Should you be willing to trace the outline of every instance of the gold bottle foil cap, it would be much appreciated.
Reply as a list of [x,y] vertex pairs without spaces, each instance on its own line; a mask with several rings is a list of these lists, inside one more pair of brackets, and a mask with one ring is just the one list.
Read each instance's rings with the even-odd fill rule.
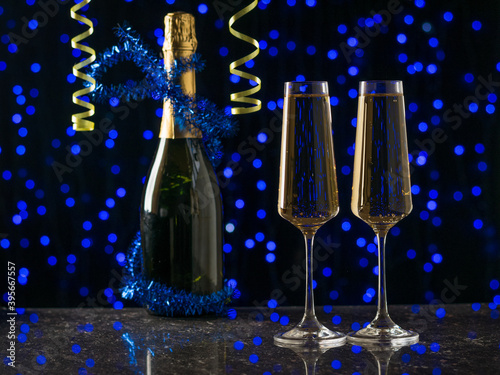
[[[165,67],[168,72],[171,69],[175,59],[184,58],[188,58],[196,51],[197,43],[195,29],[195,20],[193,15],[185,12],[168,13],[165,17],[165,39],[163,49]],[[201,133],[198,129],[182,127],[178,123],[172,109],[172,104],[170,100],[166,99],[164,103],[162,120],[160,130],[160,138],[201,138]],[[186,95],[192,96],[196,94],[195,73],[193,69],[183,72],[178,79],[178,83]]]
[[165,17],[165,40],[163,50],[189,50],[194,52],[197,47],[197,42],[195,28],[195,19],[192,14],[184,12],[174,12],[172,13],[168,13]]

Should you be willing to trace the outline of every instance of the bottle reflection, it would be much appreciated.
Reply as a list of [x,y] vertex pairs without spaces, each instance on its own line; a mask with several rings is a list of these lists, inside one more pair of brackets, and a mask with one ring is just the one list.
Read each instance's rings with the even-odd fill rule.
[[125,333],[121,336],[128,353],[128,369],[132,370],[134,374],[141,375],[158,375],[167,373],[178,374],[194,374],[200,372],[198,366],[202,365],[204,370],[211,374],[215,374],[224,373],[226,366],[226,342],[202,337],[192,337],[189,339],[181,339],[173,337],[167,333],[158,333],[145,335],[133,335]]
[[146,365],[146,375],[153,375],[152,368],[153,355],[150,349],[148,348],[147,352]]

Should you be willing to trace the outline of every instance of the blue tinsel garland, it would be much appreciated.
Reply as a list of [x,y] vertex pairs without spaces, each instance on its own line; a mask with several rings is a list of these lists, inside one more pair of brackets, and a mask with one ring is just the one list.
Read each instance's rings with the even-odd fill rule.
[[218,315],[222,315],[226,314],[231,318],[235,318],[235,310],[227,310],[227,304],[231,302],[231,298],[237,298],[240,293],[228,285],[221,290],[209,295],[200,295],[186,292],[146,278],[141,274],[142,258],[142,250],[140,234],[138,233],[128,250],[125,268],[125,275],[123,279],[124,286],[120,289],[123,298],[132,300],[144,306],[147,305],[149,309],[161,315],[170,316],[188,316],[197,315],[205,313],[214,313]]
[[[175,80],[188,70],[194,69],[200,72],[204,67],[204,63],[201,59],[199,54],[194,54],[189,58],[176,60],[173,67],[168,71],[164,67],[163,61],[143,43],[141,39],[129,26],[117,26],[115,32],[120,40],[119,44],[98,55],[96,60],[90,67],[89,76],[96,80],[96,88],[91,93],[93,100],[103,103],[113,98],[125,101],[149,99],[162,100],[167,98],[171,101],[174,113],[180,126],[195,127],[201,130],[207,154],[213,164],[217,165],[222,155],[221,138],[234,136],[237,131],[237,125],[231,116],[208,100],[198,96],[192,97],[184,94]],[[110,68],[123,61],[132,61],[145,75],[144,79],[139,82],[129,80],[124,84],[107,86],[103,84],[102,78]]]

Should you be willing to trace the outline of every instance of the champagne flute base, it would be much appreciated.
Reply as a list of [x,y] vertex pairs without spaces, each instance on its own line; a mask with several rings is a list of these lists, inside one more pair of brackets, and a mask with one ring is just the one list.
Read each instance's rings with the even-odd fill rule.
[[295,327],[287,332],[276,334],[274,337],[274,344],[281,347],[299,347],[322,348],[326,348],[342,346],[346,343],[346,336],[339,332],[333,331],[325,327],[320,322],[310,324],[304,324],[300,323]]
[[371,344],[378,345],[395,345],[399,346],[404,345],[411,345],[417,343],[419,340],[419,334],[412,331],[405,330],[398,326],[380,328],[369,325],[367,327],[347,334],[347,339],[349,343],[362,346]]

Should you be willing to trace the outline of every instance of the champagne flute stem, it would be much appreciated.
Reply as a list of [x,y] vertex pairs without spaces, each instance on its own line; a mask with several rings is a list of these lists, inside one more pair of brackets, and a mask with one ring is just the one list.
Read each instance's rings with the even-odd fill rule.
[[306,253],[306,284],[305,305],[304,320],[316,320],[314,304],[313,281],[313,249],[314,239],[315,233],[305,232],[304,234]]
[[385,363],[377,362],[378,372],[379,375],[386,375],[387,373],[388,363]]
[[305,371],[305,375],[316,375],[317,362],[317,358],[312,361],[314,362],[306,361],[304,359]]
[[387,231],[377,231],[376,233],[378,245],[378,297],[377,314],[375,320],[380,324],[384,326],[388,325],[393,324],[389,316],[388,310],[386,288],[386,279],[385,256],[385,245],[386,241]]

